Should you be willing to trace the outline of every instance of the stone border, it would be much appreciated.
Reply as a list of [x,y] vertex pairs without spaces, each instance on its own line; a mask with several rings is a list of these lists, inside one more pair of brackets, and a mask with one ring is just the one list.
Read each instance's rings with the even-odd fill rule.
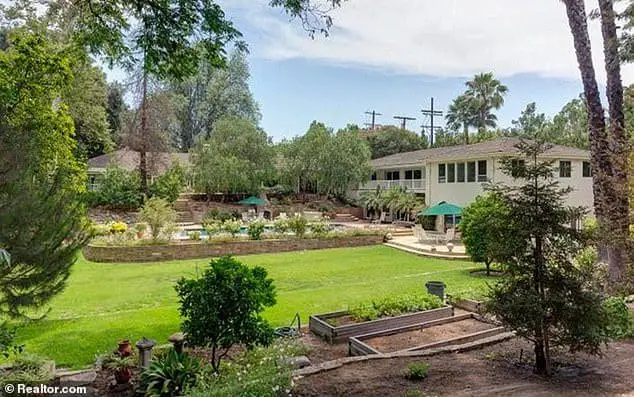
[[388,359],[414,357],[426,357],[439,355],[449,353],[460,353],[469,351],[500,343],[513,338],[516,336],[514,332],[506,332],[475,341],[459,345],[455,345],[428,349],[420,351],[402,351],[384,354],[375,354],[371,355],[347,357],[322,363],[304,368],[293,372],[293,377],[303,377],[317,374],[337,369],[345,365],[359,362],[382,359]]
[[147,262],[217,257],[228,255],[245,255],[297,251],[377,245],[383,243],[383,235],[363,235],[346,237],[278,240],[264,240],[254,241],[250,240],[232,241],[217,243],[194,242],[160,245],[128,246],[104,246],[88,245],[83,250],[84,258],[94,262],[124,263],[129,262]]

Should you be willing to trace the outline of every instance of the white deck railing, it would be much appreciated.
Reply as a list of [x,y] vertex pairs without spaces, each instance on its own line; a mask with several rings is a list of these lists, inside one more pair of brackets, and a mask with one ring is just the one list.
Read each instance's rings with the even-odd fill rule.
[[408,189],[415,190],[425,190],[425,179],[413,179],[411,180],[378,180],[370,181],[360,187],[360,190],[375,190],[379,186],[383,189],[388,189],[392,187],[404,187]]

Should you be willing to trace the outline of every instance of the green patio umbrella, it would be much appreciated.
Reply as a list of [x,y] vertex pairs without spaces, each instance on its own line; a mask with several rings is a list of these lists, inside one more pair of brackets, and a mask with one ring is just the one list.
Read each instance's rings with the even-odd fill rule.
[[264,200],[260,198],[255,196],[251,196],[238,202],[238,204],[245,205],[263,206],[267,204]]
[[418,214],[420,216],[438,216],[453,215],[453,223],[455,227],[455,219],[456,215],[461,215],[462,211],[462,207],[442,201],[437,204],[433,206],[427,208]]

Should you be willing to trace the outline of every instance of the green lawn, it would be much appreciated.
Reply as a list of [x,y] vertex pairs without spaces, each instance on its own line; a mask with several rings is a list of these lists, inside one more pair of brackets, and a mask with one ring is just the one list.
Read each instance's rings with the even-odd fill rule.
[[[19,331],[21,342],[26,343],[26,350],[52,358],[61,366],[80,367],[91,363],[97,355],[113,348],[119,339],[137,340],[144,336],[165,344],[167,336],[178,330],[179,322],[174,284],[181,276],[190,277],[206,267],[207,259],[138,264],[100,264],[80,259],[75,266],[66,290],[51,302],[51,310],[45,319],[27,326]],[[348,305],[379,297],[419,290],[430,280],[443,280],[448,286],[449,292],[484,284],[484,279],[468,275],[475,265],[469,262],[446,261],[420,257],[382,246],[247,256],[240,259],[246,264],[264,266],[274,280],[278,292],[277,305],[266,312],[266,318],[276,326],[288,324],[296,312],[300,313],[304,323],[309,315],[343,309]]]

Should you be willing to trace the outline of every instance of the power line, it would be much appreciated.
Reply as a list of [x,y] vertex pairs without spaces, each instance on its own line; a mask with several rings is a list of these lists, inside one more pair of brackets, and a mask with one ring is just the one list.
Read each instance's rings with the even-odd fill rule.
[[376,116],[381,116],[382,114],[377,112],[374,110],[370,111],[366,111],[365,114],[371,115],[371,123],[365,123],[366,126],[370,126],[370,127],[373,131],[376,127],[377,126],[375,122],[376,118]]
[[394,119],[401,120],[401,129],[406,129],[406,125],[407,121],[414,120],[416,120],[416,118],[414,118],[406,116],[393,116]]
[[431,101],[431,105],[429,109],[422,109],[421,111],[423,115],[430,118],[430,124],[420,126],[424,129],[429,129],[430,135],[430,146],[433,146],[434,142],[434,130],[442,128],[438,126],[434,126],[434,117],[443,117],[443,112],[441,111],[434,110],[434,99],[432,96]]

